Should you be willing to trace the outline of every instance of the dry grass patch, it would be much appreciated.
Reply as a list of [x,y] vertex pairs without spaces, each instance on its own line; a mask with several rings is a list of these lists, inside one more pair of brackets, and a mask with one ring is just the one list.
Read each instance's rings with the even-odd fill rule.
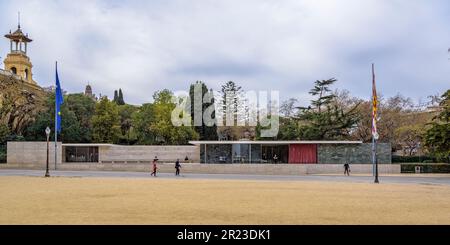
[[0,177],[0,224],[450,224],[450,186],[426,185],[375,184],[319,182],[216,180],[165,179],[97,178],[80,178]]

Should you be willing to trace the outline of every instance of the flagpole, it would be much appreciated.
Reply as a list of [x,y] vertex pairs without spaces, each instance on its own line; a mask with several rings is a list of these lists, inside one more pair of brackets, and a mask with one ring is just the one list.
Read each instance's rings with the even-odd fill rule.
[[[57,107],[58,107],[57,104],[57,87],[55,87],[55,119],[54,117],[55,125],[55,171],[57,168],[57,137],[58,133],[57,122],[57,118],[58,114]],[[56,74],[57,72],[57,60],[55,64]]]
[[[373,169],[373,173],[375,177],[374,183],[379,183],[378,175],[378,171],[377,150],[377,142],[376,135],[378,132],[373,133],[375,132],[372,129],[372,157]],[[372,64],[373,87],[373,93],[372,100],[377,100],[376,92],[375,87],[375,77],[374,64]],[[373,113],[375,112],[373,111],[372,115],[372,128],[376,127],[377,113]],[[378,106],[377,101],[372,101],[373,105],[377,106],[372,110],[378,110]]]
[[373,135],[372,137],[372,169],[373,177],[377,176],[376,175],[375,164],[376,159],[375,161],[375,151],[376,153],[375,140]]
[[375,152],[374,150],[375,154],[375,178],[374,183],[379,183],[379,178],[378,165],[377,150],[377,140],[375,140]]
[[377,152],[377,141],[374,136],[372,140],[372,153],[373,169],[375,178],[374,183],[379,183],[378,173],[378,169]]

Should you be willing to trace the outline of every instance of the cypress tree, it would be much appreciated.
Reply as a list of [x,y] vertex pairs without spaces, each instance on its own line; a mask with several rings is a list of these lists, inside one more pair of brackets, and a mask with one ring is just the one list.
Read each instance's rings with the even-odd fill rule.
[[121,89],[119,89],[117,104],[120,105],[125,105],[124,99],[123,98],[123,94]]
[[[202,119],[202,126],[196,126],[194,127],[195,131],[199,134],[200,138],[200,140],[216,140],[218,139],[217,132],[217,127],[216,125],[210,126],[205,125],[205,124]],[[189,94],[190,92],[191,106],[191,116],[193,121],[194,119],[194,94],[195,86],[201,86],[202,94],[202,98],[208,93],[212,93],[212,91],[209,91],[207,87],[203,82],[199,81],[198,80],[195,84],[191,84]],[[202,106],[201,117],[207,108],[214,105],[214,99],[212,99],[211,103],[204,102]],[[215,119],[215,113],[214,111],[211,116],[214,121]]]
[[113,102],[117,104],[118,104],[118,100],[119,96],[118,97],[118,92],[116,89],[114,92],[114,97]]

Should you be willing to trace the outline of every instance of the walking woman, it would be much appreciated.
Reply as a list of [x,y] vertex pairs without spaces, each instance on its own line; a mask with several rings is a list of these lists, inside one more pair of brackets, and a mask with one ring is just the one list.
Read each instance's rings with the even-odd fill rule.
[[153,170],[151,174],[151,176],[152,176],[156,177],[157,169],[158,169],[157,167],[157,163],[158,159],[155,155],[155,157],[153,161]]

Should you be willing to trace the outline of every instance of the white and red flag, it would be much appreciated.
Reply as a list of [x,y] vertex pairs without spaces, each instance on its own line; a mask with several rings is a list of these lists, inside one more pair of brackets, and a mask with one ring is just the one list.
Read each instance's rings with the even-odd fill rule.
[[375,78],[374,64],[372,64],[373,83],[372,84],[372,104],[373,102],[372,111],[372,134],[375,140],[376,140],[380,137],[379,136],[377,128],[378,108],[378,101],[376,89]]

